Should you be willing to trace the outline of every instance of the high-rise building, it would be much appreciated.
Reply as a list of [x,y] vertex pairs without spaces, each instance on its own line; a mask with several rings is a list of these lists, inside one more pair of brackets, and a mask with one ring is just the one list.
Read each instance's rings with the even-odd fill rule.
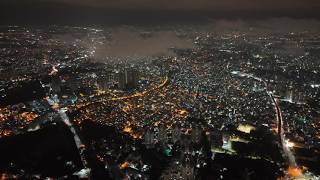
[[159,129],[158,136],[158,141],[163,145],[167,143],[167,134],[166,129],[164,125],[161,125]]
[[179,125],[176,125],[173,130],[172,133],[172,142],[175,143],[179,141],[180,141],[181,135],[181,131],[179,127],[177,126]]
[[153,131],[152,131],[149,129],[148,129],[145,134],[144,137],[144,144],[146,145],[147,149],[152,148],[154,144],[154,135]]
[[54,94],[59,94],[61,91],[61,81],[60,77],[56,76],[52,77],[51,83],[51,87]]
[[294,90],[291,89],[287,90],[286,94],[286,98],[289,102],[293,102],[293,91]]
[[119,76],[119,88],[123,90],[131,90],[136,88],[138,83],[138,71],[132,68],[125,68],[124,71],[123,71],[118,74]]
[[223,144],[223,138],[221,133],[219,132],[211,132],[208,138],[209,138],[209,142],[212,149],[215,148],[221,148]]
[[197,126],[193,128],[191,134],[191,136],[192,142],[197,143],[199,143],[201,139],[201,135],[202,129],[198,126]]

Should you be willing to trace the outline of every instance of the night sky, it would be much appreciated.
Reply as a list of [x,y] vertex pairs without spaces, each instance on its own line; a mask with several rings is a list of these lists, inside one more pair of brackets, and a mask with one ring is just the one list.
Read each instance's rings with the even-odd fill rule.
[[72,6],[79,6],[111,8],[137,8],[141,9],[145,8],[162,9],[195,9],[199,8],[212,9],[232,9],[236,10],[243,9],[285,9],[316,8],[320,8],[320,0],[10,0],[10,2],[14,2],[17,4],[27,1],[30,5],[32,3],[35,7],[39,3],[55,3],[68,4]]
[[107,18],[117,21],[133,20],[158,20],[189,19],[206,16],[221,18],[258,18],[281,17],[308,18],[320,18],[320,0],[0,0],[0,9],[1,23],[30,22],[40,22],[44,23],[64,21],[73,22],[78,22],[80,18],[82,22],[91,21],[101,22]]

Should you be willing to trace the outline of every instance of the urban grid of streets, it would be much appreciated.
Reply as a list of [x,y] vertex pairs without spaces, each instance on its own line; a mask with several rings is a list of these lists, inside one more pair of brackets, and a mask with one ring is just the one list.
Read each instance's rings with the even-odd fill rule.
[[[234,31],[222,33],[213,33],[183,32],[183,28],[176,31],[177,36],[187,39],[193,43],[192,47],[184,49],[172,48],[174,55],[169,55],[151,58],[147,57],[139,57],[132,59],[128,57],[105,57],[102,62],[95,63],[98,46],[113,37],[106,31],[88,28],[56,27],[49,30],[31,29],[20,27],[7,27],[1,35],[3,43],[8,41],[15,45],[16,50],[15,55],[6,48],[1,48],[3,61],[10,66],[2,66],[1,71],[8,76],[1,78],[2,92],[7,90],[9,86],[15,87],[19,82],[42,78],[48,76],[53,79],[57,76],[61,84],[73,90],[59,93],[59,98],[54,99],[55,94],[47,91],[46,99],[74,135],[74,139],[81,156],[85,147],[77,134],[77,127],[88,119],[102,125],[113,125],[123,134],[127,134],[134,140],[143,140],[148,129],[156,132],[163,126],[168,133],[172,133],[176,126],[180,127],[182,133],[187,135],[192,133],[195,128],[186,121],[190,118],[202,119],[207,123],[201,126],[202,131],[210,132],[221,132],[231,124],[244,132],[263,126],[278,134],[282,150],[288,160],[289,166],[293,166],[295,174],[301,175],[302,171],[293,154],[295,148],[306,148],[318,155],[316,150],[319,146],[319,111],[317,107],[307,104],[312,102],[317,105],[319,96],[319,64],[316,60],[319,56],[316,43],[320,41],[319,34],[300,32],[293,33],[249,34]],[[18,126],[26,126],[35,119],[42,116],[40,112],[27,110],[28,114],[17,112],[9,106],[1,109],[2,113],[1,120],[2,136],[8,136],[19,132]],[[132,68],[139,72],[139,79],[138,87],[129,91],[123,91],[114,87],[116,80],[110,80],[108,87],[103,87],[98,80],[106,79],[106,73],[115,76],[125,68]],[[11,68],[19,63],[17,56],[21,54],[29,58],[29,62],[22,62],[23,66],[13,74]],[[65,40],[64,36],[76,32],[81,38],[77,38],[73,41]],[[90,173],[85,157],[81,157],[84,169],[81,173]],[[77,100],[71,103],[65,103],[69,97],[77,96]],[[22,50],[23,44],[34,44],[33,48]],[[77,112],[71,123],[67,114]],[[233,136],[232,141],[248,141]],[[30,109],[38,109],[35,105],[26,103]],[[42,61],[37,61],[34,54],[40,54]],[[16,121],[27,117],[29,121]],[[51,35],[52,31],[62,36]],[[11,42],[12,36],[16,36],[16,40]],[[48,81],[49,87],[55,83]],[[297,54],[289,54],[296,50]],[[300,49],[304,50],[301,54]]]

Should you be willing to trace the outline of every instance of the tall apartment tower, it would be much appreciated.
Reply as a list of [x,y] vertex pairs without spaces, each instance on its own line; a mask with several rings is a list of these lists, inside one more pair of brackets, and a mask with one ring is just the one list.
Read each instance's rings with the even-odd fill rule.
[[124,71],[120,72],[119,75],[119,88],[123,90],[131,90],[136,88],[138,83],[138,71],[132,68],[125,68]]

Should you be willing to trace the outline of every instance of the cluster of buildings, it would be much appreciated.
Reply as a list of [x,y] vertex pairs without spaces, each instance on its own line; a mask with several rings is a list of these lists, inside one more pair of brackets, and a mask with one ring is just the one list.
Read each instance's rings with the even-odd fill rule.
[[[91,144],[100,156],[101,161],[111,163],[119,174],[133,178],[151,177],[152,165],[143,162],[143,149],[160,153],[169,165],[160,172],[161,179],[195,179],[213,162],[216,153],[237,154],[230,144],[230,141],[247,144],[257,137],[248,137],[244,139],[234,132],[249,134],[251,129],[265,128],[276,134],[276,116],[273,103],[266,92],[271,91],[279,99],[284,118],[284,127],[286,135],[292,142],[300,143],[300,148],[306,148],[315,150],[320,148],[319,140],[320,96],[319,59],[318,45],[320,41],[318,35],[306,33],[290,34],[247,34],[243,32],[218,33],[214,32],[199,33],[193,32],[187,37],[194,41],[194,49],[182,49],[172,48],[175,54],[131,61],[129,57],[125,59],[104,62],[93,62],[94,44],[89,49],[81,43],[81,38],[70,42],[65,36],[71,34],[88,37],[98,44],[107,40],[106,35],[94,29],[62,27],[54,27],[47,29],[30,29],[19,27],[9,27],[0,34],[0,73],[4,75],[0,77],[0,95],[2,99],[8,99],[8,95],[15,89],[20,89],[21,82],[37,81],[41,86],[41,92],[35,93],[32,99],[27,99],[19,105],[11,104],[1,104],[0,115],[0,136],[6,136],[22,132],[30,123],[39,119],[47,118],[47,114],[52,113],[52,107],[47,103],[49,96],[53,104],[59,102],[59,108],[65,108],[75,125],[81,127],[82,123],[89,120],[101,126],[115,127],[117,134],[125,135],[128,141],[121,145],[109,140],[100,145],[96,142]],[[235,71],[251,74],[267,82],[267,86],[260,81],[233,75]],[[303,49],[300,53],[288,53],[292,48]],[[230,127],[241,127],[237,131],[230,131]],[[270,158],[270,162],[278,161]],[[261,155],[262,158],[270,155]],[[116,146],[121,146],[121,150]]]

